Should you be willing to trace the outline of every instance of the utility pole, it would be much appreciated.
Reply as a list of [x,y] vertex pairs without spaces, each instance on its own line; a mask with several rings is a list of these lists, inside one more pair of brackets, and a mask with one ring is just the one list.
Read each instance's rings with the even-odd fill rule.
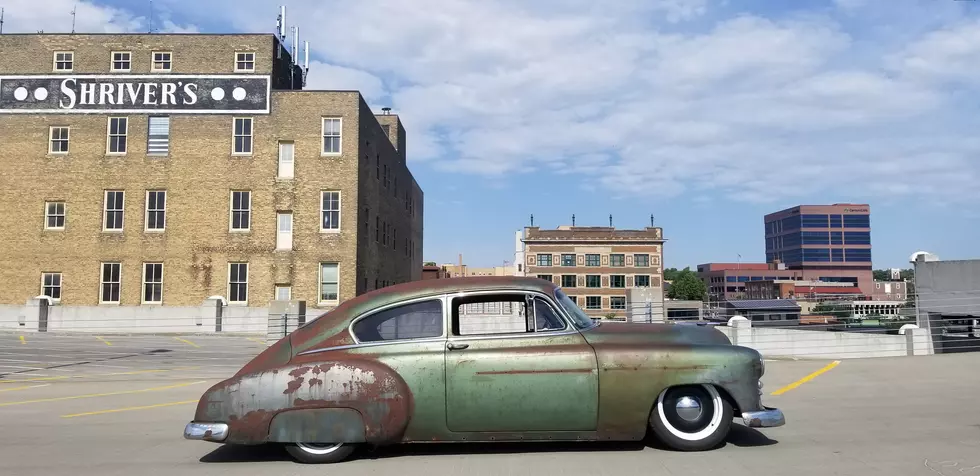
[[3,31],[4,15],[4,9],[2,8],[0,8],[0,33],[1,35]]

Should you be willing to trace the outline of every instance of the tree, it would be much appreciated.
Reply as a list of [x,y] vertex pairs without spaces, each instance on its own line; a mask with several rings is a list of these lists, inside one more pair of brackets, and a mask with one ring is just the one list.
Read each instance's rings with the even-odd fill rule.
[[810,314],[819,315],[828,315],[840,318],[850,318],[852,315],[850,308],[846,306],[822,303],[813,307]]
[[434,262],[428,261],[430,262],[424,262],[423,266],[436,266],[436,263]]
[[873,270],[873,280],[884,281],[890,280],[890,272],[887,270]]
[[685,268],[677,273],[667,292],[667,297],[671,299],[686,300],[704,300],[707,294],[707,288],[704,282],[693,272],[689,268]]
[[668,268],[664,269],[663,274],[665,281],[674,281],[682,271],[690,271],[690,267],[685,267],[684,270],[680,271],[676,268]]

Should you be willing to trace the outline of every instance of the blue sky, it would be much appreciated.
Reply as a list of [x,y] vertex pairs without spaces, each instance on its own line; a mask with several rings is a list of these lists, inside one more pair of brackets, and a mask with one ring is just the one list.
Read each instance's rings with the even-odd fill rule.
[[[906,266],[909,254],[922,249],[946,259],[978,258],[975,238],[980,232],[980,94],[980,2],[947,0],[619,0],[603,2],[580,0],[366,0],[350,1],[295,0],[287,2],[287,24],[300,26],[302,40],[312,43],[311,89],[360,89],[373,107],[391,106],[407,125],[409,164],[425,192],[425,260],[453,263],[460,252],[469,265],[489,266],[513,259],[514,234],[534,214],[536,226],[550,227],[569,223],[573,212],[579,225],[607,225],[610,213],[617,227],[646,227],[652,213],[666,236],[665,265],[681,267],[711,261],[764,260],[763,214],[800,204],[851,202],[871,204],[875,267]],[[148,1],[0,0],[7,13],[5,31],[67,31],[76,4],[78,32],[147,30]],[[266,0],[154,0],[155,27],[161,31],[272,32],[280,3]]]

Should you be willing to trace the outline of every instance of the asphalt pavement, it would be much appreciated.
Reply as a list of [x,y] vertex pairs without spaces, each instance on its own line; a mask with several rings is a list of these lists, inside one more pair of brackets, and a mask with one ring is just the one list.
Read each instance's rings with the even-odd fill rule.
[[980,475],[980,413],[978,409],[980,353],[834,361],[768,361],[765,379],[765,404],[782,408],[788,421],[785,427],[755,430],[736,424],[725,446],[709,452],[683,453],[661,449],[654,441],[641,444],[440,444],[406,445],[358,452],[353,460],[335,465],[304,465],[295,463],[277,446],[237,447],[182,439],[183,426],[193,415],[195,402],[208,386],[229,376],[265,347],[260,338],[212,336],[91,336],[0,333],[0,474],[22,476],[77,475],[260,475],[387,474],[408,476],[437,474],[496,475],[795,475]]

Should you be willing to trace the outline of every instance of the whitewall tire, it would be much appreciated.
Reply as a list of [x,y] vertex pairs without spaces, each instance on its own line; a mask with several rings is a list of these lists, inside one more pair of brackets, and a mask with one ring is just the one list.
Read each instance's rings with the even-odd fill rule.
[[672,449],[684,451],[699,451],[711,449],[719,445],[728,434],[733,418],[733,409],[713,385],[685,385],[665,389],[658,397],[650,417],[650,426],[654,433],[664,444]]
[[334,463],[342,461],[348,458],[357,447],[351,444],[337,443],[289,443],[285,445],[286,451],[297,461],[303,463],[317,464]]

